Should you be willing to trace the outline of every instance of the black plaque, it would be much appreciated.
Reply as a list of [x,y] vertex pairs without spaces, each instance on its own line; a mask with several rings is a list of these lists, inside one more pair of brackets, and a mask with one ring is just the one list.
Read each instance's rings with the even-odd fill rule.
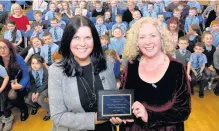
[[99,90],[98,93],[98,120],[108,120],[112,117],[129,118],[133,117],[132,116],[132,110],[131,108],[134,100],[134,90],[128,89],[125,89],[121,90]]

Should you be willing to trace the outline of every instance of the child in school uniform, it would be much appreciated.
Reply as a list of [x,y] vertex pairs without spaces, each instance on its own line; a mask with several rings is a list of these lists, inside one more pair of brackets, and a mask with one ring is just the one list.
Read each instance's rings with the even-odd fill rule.
[[116,17],[116,23],[112,26],[112,30],[113,30],[117,27],[121,28],[124,35],[126,32],[127,28],[125,24],[123,23],[122,22],[122,15],[121,14],[117,14]]
[[107,30],[108,32],[106,25],[104,25],[104,17],[100,15],[99,14],[96,18],[96,25],[95,26],[97,31],[99,35],[100,36],[106,34]]
[[[218,47],[214,53],[213,58],[213,62],[215,70],[218,76],[219,74],[219,49]],[[219,81],[217,81],[215,88],[214,87],[213,91],[216,96],[219,96]]]
[[188,45],[189,47],[188,38],[187,36],[183,36],[179,38],[179,40],[178,45],[179,49],[177,49],[175,53],[176,57],[176,59],[184,65],[187,66],[187,64],[189,61],[191,53],[189,50],[187,50]]
[[68,2],[64,1],[62,3],[61,15],[62,13],[62,19],[63,19],[67,22],[69,19],[73,17],[73,13],[69,7]]
[[41,24],[43,27],[43,29],[47,29],[49,26],[45,20],[42,20],[42,12],[40,11],[35,11],[34,14],[35,21],[31,24],[31,28],[33,28],[35,23],[37,22]]
[[58,45],[60,45],[61,40],[63,33],[63,29],[62,28],[58,26],[58,20],[55,18],[54,18],[50,20],[51,25],[51,29],[48,31],[52,34],[53,42],[56,43]]
[[57,52],[59,48],[59,46],[54,43],[53,42],[52,34],[48,32],[47,32],[43,34],[45,35],[43,37],[44,41],[44,45],[41,47],[40,52],[40,57],[41,55],[44,59],[46,64],[45,65],[45,66],[48,70],[48,66],[49,66],[53,63],[52,56],[56,50]]
[[117,0],[112,0],[110,1],[110,5],[111,9],[110,7],[111,11],[110,9],[112,16],[112,21],[115,22],[115,20],[118,13],[119,15],[121,11],[120,10],[117,6]]
[[31,38],[30,42],[31,40],[31,46],[29,50],[28,49],[28,53],[26,57],[25,58],[25,62],[28,63],[28,62],[32,56],[36,54],[40,55],[40,49],[42,45],[43,45],[42,40],[37,37],[32,37],[34,38]]
[[45,20],[50,20],[55,17],[56,5],[56,4],[51,2],[49,5],[49,10],[45,15]]
[[189,9],[189,16],[186,17],[184,27],[184,32],[187,33],[189,29],[190,25],[195,24],[199,25],[199,20],[197,16],[196,17],[197,11],[198,10],[194,7],[193,7]]
[[38,105],[36,104],[40,104],[39,105],[47,110],[47,114],[44,116],[43,120],[46,121],[50,119],[50,115],[49,104],[48,102],[45,102],[45,98],[48,98],[48,71],[47,69],[43,67],[44,60],[43,57],[42,57],[38,55],[34,55],[31,59],[31,69],[29,73],[30,78],[30,82],[31,86],[30,87],[30,91],[25,99],[25,102],[33,107],[31,113],[33,115],[35,115],[36,114],[38,109]]
[[118,27],[114,29],[113,32],[113,36],[115,37],[110,38],[109,50],[110,49],[111,49],[115,50],[120,57],[121,58],[122,58],[122,54],[126,40],[126,38],[125,38],[121,29],[121,28]]
[[[205,46],[203,42],[197,42],[194,47],[194,53],[191,54],[190,59],[187,66],[187,73],[188,77],[191,82],[190,81],[191,87],[191,91],[194,96],[194,89],[193,89],[195,85],[199,82],[200,82],[199,91],[199,97],[202,98],[204,97],[204,87],[206,83],[206,81],[205,74],[203,73],[205,66],[206,62],[207,64],[207,59],[205,54],[201,53],[204,51],[204,46]],[[191,75],[190,73],[191,70]]]
[[15,22],[12,20],[8,20],[7,25],[6,24],[7,28],[7,29],[3,34],[3,38],[8,40],[13,43],[13,44],[16,48],[16,49],[19,53],[22,49],[23,48],[19,45],[22,43],[22,35],[20,31],[18,30],[17,30]]
[[163,13],[158,13],[157,18],[158,16],[158,21],[160,21],[165,28],[167,28],[167,24],[165,22],[165,18]]
[[135,21],[136,21],[142,17],[142,15],[140,11],[140,10],[135,9],[132,14],[133,20],[129,23],[129,27],[130,29],[133,23],[134,25]]
[[200,3],[196,0],[189,0],[187,3],[187,4],[190,8],[194,8],[192,7],[196,8],[198,13],[201,13],[201,7]]
[[40,38],[42,41],[44,32],[43,29],[43,25],[37,22],[35,22],[34,25],[34,30],[32,34],[31,38],[36,37]]
[[214,38],[213,41],[213,45],[217,48],[219,45],[219,20],[214,20],[211,22],[210,29],[211,33],[212,33]]
[[102,48],[105,53],[106,49],[107,51],[109,47],[108,48],[109,42],[109,36],[105,34],[106,35],[103,35],[100,37],[101,43]]
[[192,54],[194,51],[194,46],[197,42],[201,42],[201,37],[202,33],[200,28],[199,25],[195,24],[191,24],[193,25],[190,25],[189,30],[187,33],[187,34],[189,38],[189,46],[187,48]]
[[92,17],[97,17],[99,15],[104,16],[105,11],[102,7],[101,1],[95,1],[95,8],[92,12]]
[[[13,118],[14,118],[12,114],[11,115],[11,111],[9,107],[8,109],[8,102],[7,97],[9,90],[8,86],[7,86],[9,81],[9,77],[5,68],[1,65],[0,66],[0,130],[7,131],[11,130],[13,122]],[[3,126],[4,123],[4,128]]]
[[164,12],[165,8],[165,6],[163,2],[164,1],[158,0],[156,0],[154,3],[154,7],[153,5],[155,12],[160,13]]
[[147,6],[148,10],[145,12],[144,12],[143,16],[146,17],[150,17],[157,18],[157,12],[155,12],[153,7],[153,3],[148,3],[148,8]]
[[57,25],[63,29],[65,28],[66,24],[66,22],[62,20],[62,14],[59,12],[58,11],[55,15],[55,17],[58,21]]
[[207,59],[207,64],[206,62],[204,71],[206,76],[206,78],[208,81],[207,89],[208,88],[210,90],[213,88],[211,87],[215,77],[216,77],[217,73],[216,75],[216,71],[213,64],[213,55],[216,50],[216,48],[212,45],[213,41],[213,37],[212,33],[208,32],[204,32],[202,36],[202,40],[204,43],[205,45],[203,54],[204,53],[206,55]]
[[104,23],[110,24],[111,22],[112,24],[112,18],[111,11],[110,10],[106,10],[104,14]]

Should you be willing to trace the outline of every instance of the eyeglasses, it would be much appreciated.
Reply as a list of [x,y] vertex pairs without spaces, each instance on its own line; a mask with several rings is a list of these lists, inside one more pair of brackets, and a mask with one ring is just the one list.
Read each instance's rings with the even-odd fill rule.
[[2,51],[3,50],[7,50],[9,48],[6,46],[2,46],[4,47],[0,46],[0,50]]

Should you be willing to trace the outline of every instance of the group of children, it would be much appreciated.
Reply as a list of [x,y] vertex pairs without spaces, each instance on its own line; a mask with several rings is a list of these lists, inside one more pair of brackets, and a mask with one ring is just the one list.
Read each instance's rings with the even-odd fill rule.
[[[61,2],[55,3],[51,2],[49,5],[49,9],[44,15],[41,9],[34,12],[35,21],[31,22],[32,32],[28,39],[29,43],[28,47],[22,48],[21,44],[23,40],[21,31],[17,30],[15,22],[9,19],[6,24],[7,30],[3,33],[2,37],[11,41],[17,50],[24,57],[25,61],[30,67],[29,73],[31,86],[29,93],[25,99],[26,103],[33,107],[31,114],[36,115],[39,105],[46,108],[48,112],[43,119],[46,120],[50,119],[49,106],[44,100],[48,95],[48,67],[57,60],[57,61],[62,57],[56,52],[58,51],[62,36],[66,23],[74,14],[79,15],[89,16],[89,9],[85,9],[89,4],[85,1],[81,1],[79,6],[75,5],[73,10],[69,5],[68,2]],[[201,30],[199,26],[200,22],[196,15],[201,10],[196,0],[192,0],[186,4],[190,7],[187,13],[183,10],[186,8],[183,3],[177,4],[177,8],[173,9],[173,17],[176,17],[179,21],[179,28],[187,35],[177,38],[177,49],[174,56],[177,60],[181,62],[186,66],[188,78],[191,82],[192,94],[194,94],[193,87],[198,83],[200,83],[199,97],[204,98],[204,90],[208,89],[212,90],[212,84],[219,70],[219,50],[216,50],[219,44],[219,20],[214,20],[209,28],[202,34]],[[118,8],[115,0],[109,2],[112,8],[109,10],[105,10],[102,6],[101,0],[94,2],[94,8],[92,11],[91,16],[96,18],[96,23],[94,23],[101,40],[102,48],[106,55],[114,64],[114,73],[118,81],[118,86],[119,88],[120,69],[126,61],[122,58],[122,54],[126,41],[126,32],[133,24],[136,21],[142,17],[156,17],[166,28],[167,26],[166,22],[168,22],[162,12],[168,11],[172,9],[165,2],[159,1],[147,3],[145,1],[141,0],[136,4],[136,8],[132,14],[133,20],[129,22],[123,21],[122,11]],[[3,67],[0,67],[0,75],[4,80],[1,85],[0,92],[4,91],[5,85],[8,81],[7,73]],[[206,11],[204,16],[208,15],[209,11]],[[215,86],[219,88],[219,83]],[[209,6],[207,9],[212,10]]]

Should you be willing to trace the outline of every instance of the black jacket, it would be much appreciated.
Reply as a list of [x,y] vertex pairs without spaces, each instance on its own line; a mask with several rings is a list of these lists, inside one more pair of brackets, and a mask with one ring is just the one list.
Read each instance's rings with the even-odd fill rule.
[[203,54],[205,54],[207,58],[207,64],[206,62],[205,66],[208,67],[212,65],[213,67],[213,57],[214,53],[216,50],[216,49],[212,44],[212,48],[210,52],[209,53],[207,49],[206,51],[206,47],[204,47],[204,51]]

